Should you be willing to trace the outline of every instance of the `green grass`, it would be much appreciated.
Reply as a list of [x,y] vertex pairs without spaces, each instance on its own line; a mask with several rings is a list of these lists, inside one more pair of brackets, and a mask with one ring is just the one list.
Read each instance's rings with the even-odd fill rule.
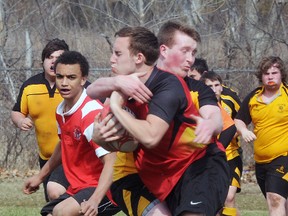
[[[0,178],[0,215],[7,216],[39,216],[40,210],[44,204],[44,197],[42,189],[31,195],[27,195],[23,194],[21,190],[23,185],[24,180],[17,178],[1,180]],[[268,216],[268,212],[267,210],[266,203],[257,185],[252,183],[248,184],[243,184],[241,193],[237,194],[236,202],[241,215],[242,216]],[[118,213],[117,216],[123,216],[123,213]]]

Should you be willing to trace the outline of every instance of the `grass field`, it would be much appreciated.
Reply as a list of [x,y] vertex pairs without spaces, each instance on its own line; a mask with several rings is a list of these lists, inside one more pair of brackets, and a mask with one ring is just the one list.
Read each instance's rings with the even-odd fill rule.
[[[41,208],[44,204],[43,192],[44,191],[40,190],[34,194],[29,196],[23,194],[21,190],[23,183],[23,179],[16,177],[18,178],[0,179],[0,216],[38,216]],[[241,216],[268,216],[268,213],[265,201],[258,187],[255,183],[250,183],[248,184],[243,184],[241,193],[237,194],[237,201],[238,209],[240,210]],[[124,214],[120,213],[116,216],[124,216]]]

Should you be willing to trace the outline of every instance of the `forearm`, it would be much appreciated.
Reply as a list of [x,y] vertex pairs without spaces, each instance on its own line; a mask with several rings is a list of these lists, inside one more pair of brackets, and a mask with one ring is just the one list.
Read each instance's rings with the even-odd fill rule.
[[116,157],[116,152],[103,156],[106,157],[104,161],[104,165],[98,182],[98,186],[97,186],[95,191],[92,195],[90,199],[96,204],[99,205],[99,204],[106,194],[110,187],[112,183],[113,173],[113,167]]
[[248,130],[247,126],[242,120],[238,119],[234,119],[235,125],[237,129],[238,134],[241,135],[246,131]]
[[20,112],[16,111],[12,111],[11,113],[11,117],[12,121],[16,127],[21,128],[22,121],[26,118],[26,116]]
[[219,140],[223,145],[226,149],[232,140],[236,132],[236,128],[234,124],[233,125],[229,127],[220,133]]
[[211,128],[213,135],[216,136],[221,133],[223,126],[223,122],[221,112],[219,107],[211,105],[206,105],[202,107],[201,107],[199,111],[200,115],[206,120],[210,122],[209,124]]
[[99,78],[92,83],[87,87],[87,95],[94,99],[99,99],[107,97],[110,97],[111,93],[115,90],[118,90],[116,79],[116,77],[101,77],[103,78]]
[[147,148],[152,148],[156,147],[162,138],[165,133],[168,129],[169,125],[163,120],[153,115],[148,115],[146,119],[147,120],[142,120],[136,119],[133,117],[127,112],[120,107],[116,105],[110,104],[111,109],[113,113],[118,120],[125,129],[138,141]]

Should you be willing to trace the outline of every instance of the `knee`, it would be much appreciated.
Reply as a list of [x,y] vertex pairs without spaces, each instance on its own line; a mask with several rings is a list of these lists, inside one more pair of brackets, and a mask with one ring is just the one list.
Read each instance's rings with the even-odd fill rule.
[[55,216],[65,216],[78,215],[77,212],[78,214],[80,210],[80,206],[79,209],[74,209],[74,208],[70,206],[66,206],[59,204],[57,205],[53,208],[52,215]]
[[55,216],[64,216],[64,213],[63,208],[59,207],[61,206],[56,205],[53,209],[52,215]]
[[48,182],[47,187],[47,194],[50,201],[58,198],[58,197],[66,192],[66,188],[59,184],[54,182]]
[[267,200],[269,205],[273,208],[278,208],[281,203],[281,200],[285,198],[282,198],[280,195],[272,193],[267,193]]

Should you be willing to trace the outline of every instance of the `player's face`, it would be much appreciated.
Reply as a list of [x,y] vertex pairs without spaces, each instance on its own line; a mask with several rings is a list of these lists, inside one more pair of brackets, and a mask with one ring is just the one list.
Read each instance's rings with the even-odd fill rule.
[[200,80],[201,76],[201,75],[197,70],[193,69],[194,70],[190,69],[188,72],[188,76],[196,80]]
[[86,81],[87,77],[83,77],[81,72],[80,65],[78,64],[73,64],[69,65],[58,63],[56,69],[56,86],[64,100],[71,105],[73,105],[77,102],[81,95],[83,90],[83,87]]
[[[166,53],[164,53],[165,57],[165,62],[167,70],[176,74],[177,74],[182,77],[186,77],[187,76],[191,66],[194,63],[195,59],[195,55],[197,51],[197,43],[194,39],[187,35],[181,32],[177,31],[174,36],[174,43],[170,48],[166,46]],[[161,55],[163,53],[160,46]]]
[[136,56],[133,56],[130,52],[129,48],[130,44],[130,38],[128,37],[117,37],[114,43],[113,52],[110,58],[110,62],[112,70],[113,73],[119,75],[127,75],[135,72],[136,70],[136,64],[135,59],[136,61]]
[[60,50],[53,52],[49,57],[44,59],[43,66],[45,73],[46,78],[54,78],[55,80],[55,77],[54,64],[57,59],[64,51],[65,50]]
[[219,102],[220,98],[223,88],[221,84],[218,80],[213,81],[208,79],[206,79],[205,82],[205,84],[211,88],[214,92]]
[[267,72],[262,74],[262,82],[265,88],[265,89],[272,90],[278,90],[280,87],[282,80],[281,72],[280,72],[279,68],[275,67],[275,65],[274,65],[268,69]]

